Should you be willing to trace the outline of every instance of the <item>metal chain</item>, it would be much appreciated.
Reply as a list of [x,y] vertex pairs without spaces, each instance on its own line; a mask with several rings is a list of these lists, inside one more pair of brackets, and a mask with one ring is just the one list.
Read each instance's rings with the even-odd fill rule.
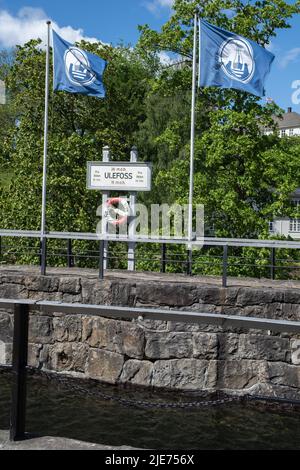
[[242,397],[223,397],[219,399],[187,402],[166,402],[160,403],[141,400],[137,400],[119,397],[108,394],[102,391],[97,388],[96,390],[88,389],[70,382],[70,378],[65,376],[64,377],[54,372],[54,373],[44,371],[30,367],[28,367],[28,372],[32,375],[36,375],[47,378],[49,380],[54,380],[62,384],[70,390],[70,391],[88,396],[99,398],[106,401],[115,401],[122,405],[130,407],[152,408],[161,409],[171,408],[174,409],[186,409],[206,407],[219,406],[236,401],[240,401]]
[[[261,401],[266,403],[271,402],[279,404],[296,406],[300,406],[300,400],[275,397],[251,395],[231,396],[221,396],[223,397],[210,400],[206,400],[186,402],[156,402],[132,399],[111,395],[100,390],[96,381],[95,380],[96,389],[87,388],[74,383],[76,379],[75,377],[65,376],[53,371],[46,371],[28,366],[26,371],[32,376],[38,376],[42,378],[46,378],[49,381],[55,381],[61,384],[70,391],[82,395],[101,399],[107,401],[113,401],[128,407],[160,409],[190,409],[210,407],[219,406],[235,402],[250,402]],[[0,373],[3,372],[12,371],[12,367],[0,365]]]

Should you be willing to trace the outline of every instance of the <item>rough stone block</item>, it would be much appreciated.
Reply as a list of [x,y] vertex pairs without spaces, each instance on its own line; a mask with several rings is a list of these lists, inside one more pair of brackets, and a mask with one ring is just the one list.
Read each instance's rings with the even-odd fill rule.
[[219,327],[214,325],[210,325],[202,323],[196,324],[198,323],[191,323],[173,322],[169,321],[171,322],[168,322],[169,328],[170,331],[185,332],[189,332],[193,333],[194,332],[212,332],[214,333],[218,332],[222,332],[225,330],[221,327]]
[[145,336],[143,328],[133,323],[129,322],[120,322],[121,329],[120,342],[117,349],[117,352],[120,352],[131,358],[143,358],[144,356]]
[[142,319],[144,320],[134,320],[134,323],[138,324],[140,326],[145,330],[154,331],[168,331],[169,327],[169,322],[157,320]]
[[271,383],[275,385],[286,386],[294,388],[300,388],[300,367],[295,365],[290,365],[285,363],[279,362],[268,362],[268,378]]
[[285,289],[283,292],[283,297],[282,301],[287,304],[289,303],[294,304],[300,305],[300,293],[299,289]]
[[83,341],[86,341],[91,347],[95,348],[106,349],[112,352],[116,352],[134,358],[142,358],[144,354],[144,343],[145,341],[143,328],[134,323],[113,320],[100,317],[88,318],[87,317],[83,319]]
[[193,357],[200,359],[217,359],[218,353],[218,338],[217,334],[213,333],[193,333],[192,337],[193,349]]
[[8,342],[12,340],[13,334],[13,316],[5,312],[1,311],[0,314],[0,340],[6,342]]
[[154,306],[152,305],[161,306],[178,307],[189,306],[197,301],[196,291],[194,287],[187,284],[183,284],[177,283],[177,285],[160,282],[159,283],[147,282],[149,283],[137,284],[136,289],[136,301],[143,305]]
[[34,343],[41,343],[43,344],[48,343],[52,343],[54,339],[53,338],[53,334],[52,317],[45,316],[41,316],[34,314],[30,315],[29,328],[29,342]]
[[272,289],[250,288],[240,288],[239,292],[237,297],[236,306],[264,305],[275,303],[277,302],[280,303],[283,301],[284,292],[279,289]]
[[112,281],[111,284],[111,300],[113,305],[129,306],[133,306],[135,298],[135,288],[133,285],[132,287],[130,283],[121,283],[117,281]]
[[262,382],[266,382],[267,378],[267,361],[237,360],[233,360],[231,361],[218,361],[217,368],[218,369],[217,376],[218,374],[217,386],[219,389],[240,390],[244,390],[250,388],[256,384]]
[[86,370],[86,365],[88,357],[88,346],[81,343],[57,343],[49,348],[49,364],[50,368],[55,370],[59,372],[67,371],[71,371],[84,373]]
[[224,304],[226,305],[230,305],[234,306],[236,303],[236,302],[240,288],[230,287],[225,290],[225,295]]
[[80,278],[76,277],[61,277],[59,280],[59,289],[62,293],[66,293],[74,295],[82,293],[81,292],[81,287]]
[[0,340],[0,364],[3,365],[11,365],[12,363],[12,343],[7,343]]
[[283,304],[282,305],[282,312],[283,316],[286,320],[290,320],[299,321],[300,319],[300,303],[298,304],[289,303],[285,303]]
[[238,356],[242,359],[258,359],[270,361],[287,361],[290,356],[290,344],[289,340],[283,338],[264,335],[243,334],[239,336]]
[[82,298],[81,294],[75,294],[63,293],[62,296],[62,301],[66,303],[82,303]]
[[29,291],[33,291],[44,292],[48,293],[51,292],[56,292],[58,289],[59,284],[59,280],[58,278],[53,276],[49,277],[43,276],[28,276],[25,281],[25,285]]
[[238,350],[239,342],[239,335],[235,333],[223,333],[218,335],[219,348],[218,355],[218,359],[226,359],[231,360],[235,358],[237,354]]
[[40,352],[42,348],[42,346],[41,344],[37,344],[29,343],[28,346],[28,364],[31,368],[32,367],[38,368],[40,365]]
[[179,333],[175,332],[169,333],[162,332],[162,333],[157,332],[155,333],[146,333],[146,338],[145,357],[152,359],[160,359],[183,358],[193,357],[193,345],[192,338],[190,333]]
[[110,292],[111,284],[108,280],[101,281],[97,278],[91,279],[83,277],[81,278],[82,296],[82,303],[88,304],[101,305],[99,304],[111,305],[111,290]]
[[300,339],[294,339],[292,340],[291,341],[291,360],[292,364],[296,365],[300,365]]
[[119,330],[118,326],[120,326],[118,322],[110,319],[99,317],[84,317],[82,323],[82,339],[88,343],[90,347],[97,348],[101,348],[101,349],[109,347],[115,350],[114,344],[114,340],[118,336]]
[[208,286],[198,286],[195,293],[196,301],[197,302],[202,305],[205,304],[213,305],[215,306],[219,306],[224,304],[225,296],[226,292],[218,287]]
[[81,340],[82,332],[82,324],[81,317],[77,315],[67,315],[60,317],[53,319],[53,335],[54,341],[63,342],[73,342]]
[[124,362],[124,357],[119,354],[107,351],[96,349],[90,349],[89,353],[87,371],[88,376],[91,378],[101,380],[110,383],[114,384],[118,382],[121,374]]
[[151,384],[153,368],[153,363],[148,361],[142,361],[131,359],[126,361],[123,367],[122,373],[120,378],[120,382],[125,383],[130,383],[138,385],[146,386],[150,386]]
[[41,301],[52,301],[61,302],[63,298],[62,293],[60,292],[53,292],[33,291],[29,291],[28,294],[28,298],[32,300]]
[[4,274],[0,274],[0,284],[10,284],[8,283],[15,284],[20,284],[25,285],[25,281],[26,277],[17,273],[10,274],[8,273],[2,273]]
[[213,387],[216,382],[216,369],[214,361],[208,362],[210,361],[195,359],[175,359],[171,360],[164,360],[156,361],[154,364],[152,380],[152,385],[156,387],[160,387],[190,390],[194,390],[209,389]]
[[23,285],[19,284],[13,284],[10,283],[6,284],[1,284],[0,287],[0,298],[15,299],[24,299],[28,298],[28,292],[26,288]]

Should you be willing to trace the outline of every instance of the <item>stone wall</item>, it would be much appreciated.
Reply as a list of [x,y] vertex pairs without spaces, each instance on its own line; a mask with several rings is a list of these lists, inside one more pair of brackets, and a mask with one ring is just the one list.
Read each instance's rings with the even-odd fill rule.
[[[92,378],[115,384],[119,383],[187,390],[215,391],[220,390],[231,393],[267,394],[300,399],[300,336],[262,332],[257,330],[229,329],[214,326],[145,320],[127,321],[79,315],[31,313],[30,317],[29,348],[29,365],[78,376]],[[136,280],[111,278],[100,281],[94,276],[41,276],[6,272],[2,269],[0,275],[0,298],[20,298],[142,307],[153,307],[198,310],[204,312],[264,317],[277,319],[300,320],[300,289],[232,287],[226,289],[179,280],[164,282],[163,278]],[[13,323],[12,314],[2,310],[0,314],[0,363],[10,364]]]

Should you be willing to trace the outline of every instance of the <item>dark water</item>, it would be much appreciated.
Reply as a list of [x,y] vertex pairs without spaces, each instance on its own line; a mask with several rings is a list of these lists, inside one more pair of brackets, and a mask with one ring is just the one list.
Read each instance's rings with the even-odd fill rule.
[[[87,395],[76,394],[67,386],[57,383],[56,381],[30,377],[28,383],[27,431],[39,434],[72,438],[114,446],[127,445],[140,448],[163,449],[229,449],[244,450],[265,449],[300,450],[300,410],[279,411],[256,405],[248,406],[242,403],[227,404],[221,407],[189,410],[172,410],[127,408],[113,401],[106,401]],[[10,390],[10,375],[2,372],[0,376],[0,429],[8,429],[9,425]],[[142,397],[138,391],[138,399],[174,401],[177,395],[160,395],[143,392]],[[104,392],[130,398],[137,397],[136,392],[105,387]]]

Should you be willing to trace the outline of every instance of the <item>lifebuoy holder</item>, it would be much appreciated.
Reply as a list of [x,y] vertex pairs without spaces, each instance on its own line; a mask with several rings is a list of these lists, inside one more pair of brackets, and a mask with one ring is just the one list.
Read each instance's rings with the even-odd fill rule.
[[122,197],[114,197],[107,200],[105,205],[104,218],[106,218],[108,223],[118,226],[118,225],[122,225],[127,222],[128,218],[130,214],[130,207],[126,198]]

